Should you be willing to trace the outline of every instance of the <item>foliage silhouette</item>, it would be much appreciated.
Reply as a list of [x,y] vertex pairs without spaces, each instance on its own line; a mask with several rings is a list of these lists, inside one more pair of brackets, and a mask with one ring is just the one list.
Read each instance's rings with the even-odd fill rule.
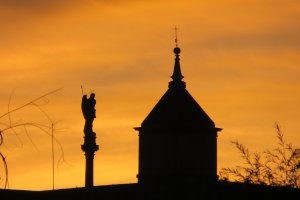
[[[41,106],[40,101],[44,101],[44,105],[47,104],[46,98],[54,93],[58,92],[61,88],[49,92],[34,99],[26,103],[19,107],[10,110],[10,105],[12,98],[14,92],[10,95],[8,105],[8,109],[6,113],[0,115],[0,125],[2,126],[0,129],[0,165],[3,165],[3,171],[0,172],[0,187],[7,188],[9,187],[8,175],[9,175],[8,171],[8,167],[6,157],[1,149],[4,145],[4,136],[8,133],[12,133],[19,141],[22,145],[22,141],[19,135],[22,129],[21,133],[25,134],[33,146],[37,149],[37,147],[34,143],[27,129],[30,127],[36,128],[38,131],[51,137],[52,149],[52,162],[54,163],[54,141],[58,146],[61,154],[60,155],[58,162],[64,161],[64,154],[62,146],[58,139],[54,136],[54,132],[57,130],[53,121]],[[43,124],[39,123],[29,122],[22,122],[12,123],[12,118],[11,114],[31,106],[36,107],[41,114],[46,118],[47,122]],[[54,164],[53,165],[53,190],[54,188]],[[7,121],[5,124],[5,117],[7,117]]]
[[286,186],[290,187],[299,188],[300,186],[300,149],[295,147],[284,139],[284,135],[280,126],[277,122],[274,126],[276,130],[276,136],[278,141],[277,148],[270,150],[268,149],[262,152],[255,153],[251,153],[247,147],[237,141],[232,141],[232,142],[238,150],[242,158],[245,162],[245,166],[238,166],[231,168],[230,167],[222,168],[219,173],[221,180],[231,180],[240,182],[258,184],[276,186]]

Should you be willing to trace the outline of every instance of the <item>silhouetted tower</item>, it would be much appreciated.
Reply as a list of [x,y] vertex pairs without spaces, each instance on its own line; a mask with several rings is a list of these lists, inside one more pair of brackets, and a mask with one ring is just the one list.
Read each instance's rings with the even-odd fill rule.
[[86,160],[85,181],[85,187],[89,187],[87,188],[93,187],[93,166],[94,156],[95,152],[99,149],[99,147],[96,143],[96,133],[93,132],[93,122],[95,117],[96,119],[96,113],[95,106],[96,102],[94,93],[92,93],[88,99],[86,94],[82,98],[82,102],[81,106],[83,115],[85,119],[84,132],[84,144],[80,146],[85,153]]
[[176,42],[176,47],[174,48],[175,58],[174,70],[171,76],[172,80],[169,84],[169,88],[142,123],[140,128],[134,128],[139,131],[139,152],[138,183],[162,183],[167,182],[171,183],[188,182],[207,182],[216,181],[217,177],[217,132],[223,129],[216,128],[214,123],[189,93],[186,89],[186,84],[181,80],[184,78],[181,72],[179,55],[181,51]]

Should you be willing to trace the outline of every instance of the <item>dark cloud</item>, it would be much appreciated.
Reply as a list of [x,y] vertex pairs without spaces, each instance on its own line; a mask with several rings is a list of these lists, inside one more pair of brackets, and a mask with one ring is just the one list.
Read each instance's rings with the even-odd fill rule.
[[104,4],[116,4],[134,2],[139,2],[136,0],[0,0],[0,7],[4,7],[11,9],[16,9],[34,11],[44,10],[59,9],[70,6],[81,4],[99,3]]
[[0,0],[0,8],[4,8],[12,10],[17,10],[35,12],[40,12],[52,10],[58,10],[71,6],[79,4],[81,2],[78,0]]
[[53,13],[67,10],[71,8],[83,6],[90,6],[92,7],[98,4],[99,5],[104,7],[107,6],[123,5],[129,3],[131,3],[140,2],[136,0],[0,0],[0,15],[1,17],[1,13],[5,12],[11,14],[11,13],[16,14],[30,13],[31,15],[38,14],[38,15],[45,14]]
[[299,36],[300,32],[300,27],[289,27],[289,28],[267,32],[257,33],[230,33],[230,35],[223,34],[223,36],[207,41],[202,44],[211,48],[222,47],[233,49],[247,49],[264,50],[262,51],[269,50],[276,51],[284,49],[294,49],[298,51],[300,50],[300,40]]

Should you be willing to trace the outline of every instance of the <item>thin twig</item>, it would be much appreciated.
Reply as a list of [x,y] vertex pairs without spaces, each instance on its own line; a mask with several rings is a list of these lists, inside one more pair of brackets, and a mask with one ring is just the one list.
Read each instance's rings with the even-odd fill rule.
[[8,188],[8,169],[6,160],[3,154],[0,152],[0,156],[4,165],[5,176],[4,185],[4,189]]
[[45,97],[57,92],[63,88],[59,88],[59,89],[54,90],[43,95],[35,99],[34,99],[31,101],[21,106],[11,110],[8,112],[0,116],[0,119],[5,116],[10,114],[11,113],[12,113],[25,107],[30,105],[39,100],[44,98]]
[[55,181],[54,183],[55,179],[55,175],[54,162],[55,158],[54,155],[55,157],[54,152],[54,129],[53,131],[54,127],[53,122],[51,125],[51,137],[52,147],[51,145],[52,149],[51,147],[52,151],[52,187],[54,191],[54,187]]
[[[0,116],[0,119],[6,116],[8,117],[8,124],[3,123],[1,122],[0,124],[5,126],[6,127],[1,130],[0,131],[0,146],[4,145],[3,134],[4,133],[10,130],[13,132],[13,133],[18,139],[22,146],[22,141],[15,129],[19,127],[23,127],[25,131],[25,133],[34,147],[38,150],[27,130],[27,127],[34,127],[38,129],[47,135],[51,137],[51,142],[52,146],[51,150],[52,154],[52,171],[53,175],[52,179],[53,185],[53,191],[54,189],[54,180],[55,176],[54,172],[54,164],[55,160],[54,149],[54,143],[58,144],[61,154],[59,160],[59,161],[63,160],[64,162],[64,154],[63,149],[61,144],[58,140],[54,135],[54,123],[52,119],[50,117],[36,102],[42,99],[43,99],[47,96],[52,94],[62,89],[63,88],[59,88],[59,89],[54,90],[34,99],[27,103],[21,106],[14,109],[10,109],[11,100],[14,93],[14,89],[9,98],[9,100],[7,109],[7,112]],[[34,106],[39,109],[40,112],[46,117],[49,122],[51,122],[51,126],[47,126],[47,125],[28,122],[22,123],[13,124],[12,121],[11,114],[27,106]],[[5,171],[4,188],[8,188],[8,170],[6,160],[4,155],[0,152],[0,155],[2,159],[2,163],[4,164]]]

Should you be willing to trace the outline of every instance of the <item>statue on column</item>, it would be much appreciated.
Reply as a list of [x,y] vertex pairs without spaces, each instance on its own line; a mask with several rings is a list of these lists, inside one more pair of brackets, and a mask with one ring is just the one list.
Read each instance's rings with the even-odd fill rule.
[[92,127],[93,122],[96,117],[96,112],[95,108],[96,102],[95,97],[95,93],[91,93],[90,97],[88,98],[87,99],[87,95],[83,95],[82,99],[82,103],[81,106],[83,115],[85,119],[85,123],[84,132],[93,132]]
[[91,93],[90,97],[88,99],[87,95],[83,95],[82,100],[81,107],[83,115],[85,120],[84,131],[84,144],[80,146],[85,153],[86,160],[85,185],[88,188],[93,187],[93,161],[95,152],[99,149],[99,147],[96,143],[96,134],[93,130],[93,122],[95,117],[96,119],[96,113],[95,104],[96,106],[95,94]]

